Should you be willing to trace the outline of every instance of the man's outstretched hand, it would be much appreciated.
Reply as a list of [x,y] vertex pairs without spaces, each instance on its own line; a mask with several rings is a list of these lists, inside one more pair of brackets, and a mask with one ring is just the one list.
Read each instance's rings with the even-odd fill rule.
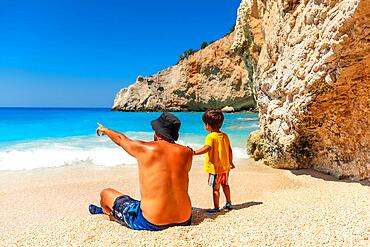
[[107,127],[106,129],[102,124],[98,123],[97,122],[98,126],[98,129],[97,127],[96,132],[97,136],[104,136],[106,131],[107,131]]

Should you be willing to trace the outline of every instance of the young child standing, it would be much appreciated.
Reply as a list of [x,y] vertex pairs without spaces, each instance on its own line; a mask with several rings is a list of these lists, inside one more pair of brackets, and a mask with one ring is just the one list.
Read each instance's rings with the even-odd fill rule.
[[232,151],[229,138],[226,134],[220,131],[222,125],[224,120],[224,116],[222,112],[218,110],[207,110],[203,115],[202,119],[205,125],[205,129],[211,133],[206,136],[204,147],[194,151],[194,155],[206,154],[204,165],[204,170],[209,174],[208,179],[208,183],[213,189],[213,198],[214,208],[206,211],[212,213],[220,212],[219,204],[220,190],[221,185],[226,198],[226,202],[225,209],[230,210],[232,205],[231,204],[230,188],[228,183],[229,171],[234,168]]

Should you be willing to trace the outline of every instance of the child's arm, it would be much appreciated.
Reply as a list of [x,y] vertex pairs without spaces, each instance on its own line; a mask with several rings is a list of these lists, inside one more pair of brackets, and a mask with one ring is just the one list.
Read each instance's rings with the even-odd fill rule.
[[209,152],[211,150],[211,146],[207,145],[203,146],[203,147],[199,149],[194,151],[193,154],[195,155],[199,155]]
[[235,167],[235,165],[233,163],[233,154],[231,146],[229,144],[229,160],[231,168],[232,169],[236,168]]

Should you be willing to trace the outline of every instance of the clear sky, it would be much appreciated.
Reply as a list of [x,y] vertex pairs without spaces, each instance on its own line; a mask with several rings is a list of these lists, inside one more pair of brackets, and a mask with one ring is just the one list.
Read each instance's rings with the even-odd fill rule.
[[138,75],[148,76],[176,63],[180,54],[189,48],[198,49],[202,42],[218,39],[228,32],[235,22],[237,10],[241,0],[103,0],[0,0],[0,107],[16,106],[57,107],[67,106],[78,107],[111,107],[116,93],[121,88],[133,83]]

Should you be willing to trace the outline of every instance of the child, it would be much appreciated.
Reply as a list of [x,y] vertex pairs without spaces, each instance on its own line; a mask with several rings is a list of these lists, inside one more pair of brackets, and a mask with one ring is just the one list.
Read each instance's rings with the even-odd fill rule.
[[220,131],[222,125],[224,120],[224,116],[222,112],[218,110],[207,110],[203,115],[202,119],[205,125],[205,129],[211,133],[207,135],[204,146],[201,149],[194,151],[194,155],[206,154],[204,166],[205,172],[209,173],[208,182],[213,189],[213,198],[214,208],[206,211],[212,213],[220,212],[219,206],[220,186],[221,185],[226,198],[226,202],[225,209],[230,210],[231,206],[230,188],[228,184],[229,171],[234,168],[231,145],[227,134]]

